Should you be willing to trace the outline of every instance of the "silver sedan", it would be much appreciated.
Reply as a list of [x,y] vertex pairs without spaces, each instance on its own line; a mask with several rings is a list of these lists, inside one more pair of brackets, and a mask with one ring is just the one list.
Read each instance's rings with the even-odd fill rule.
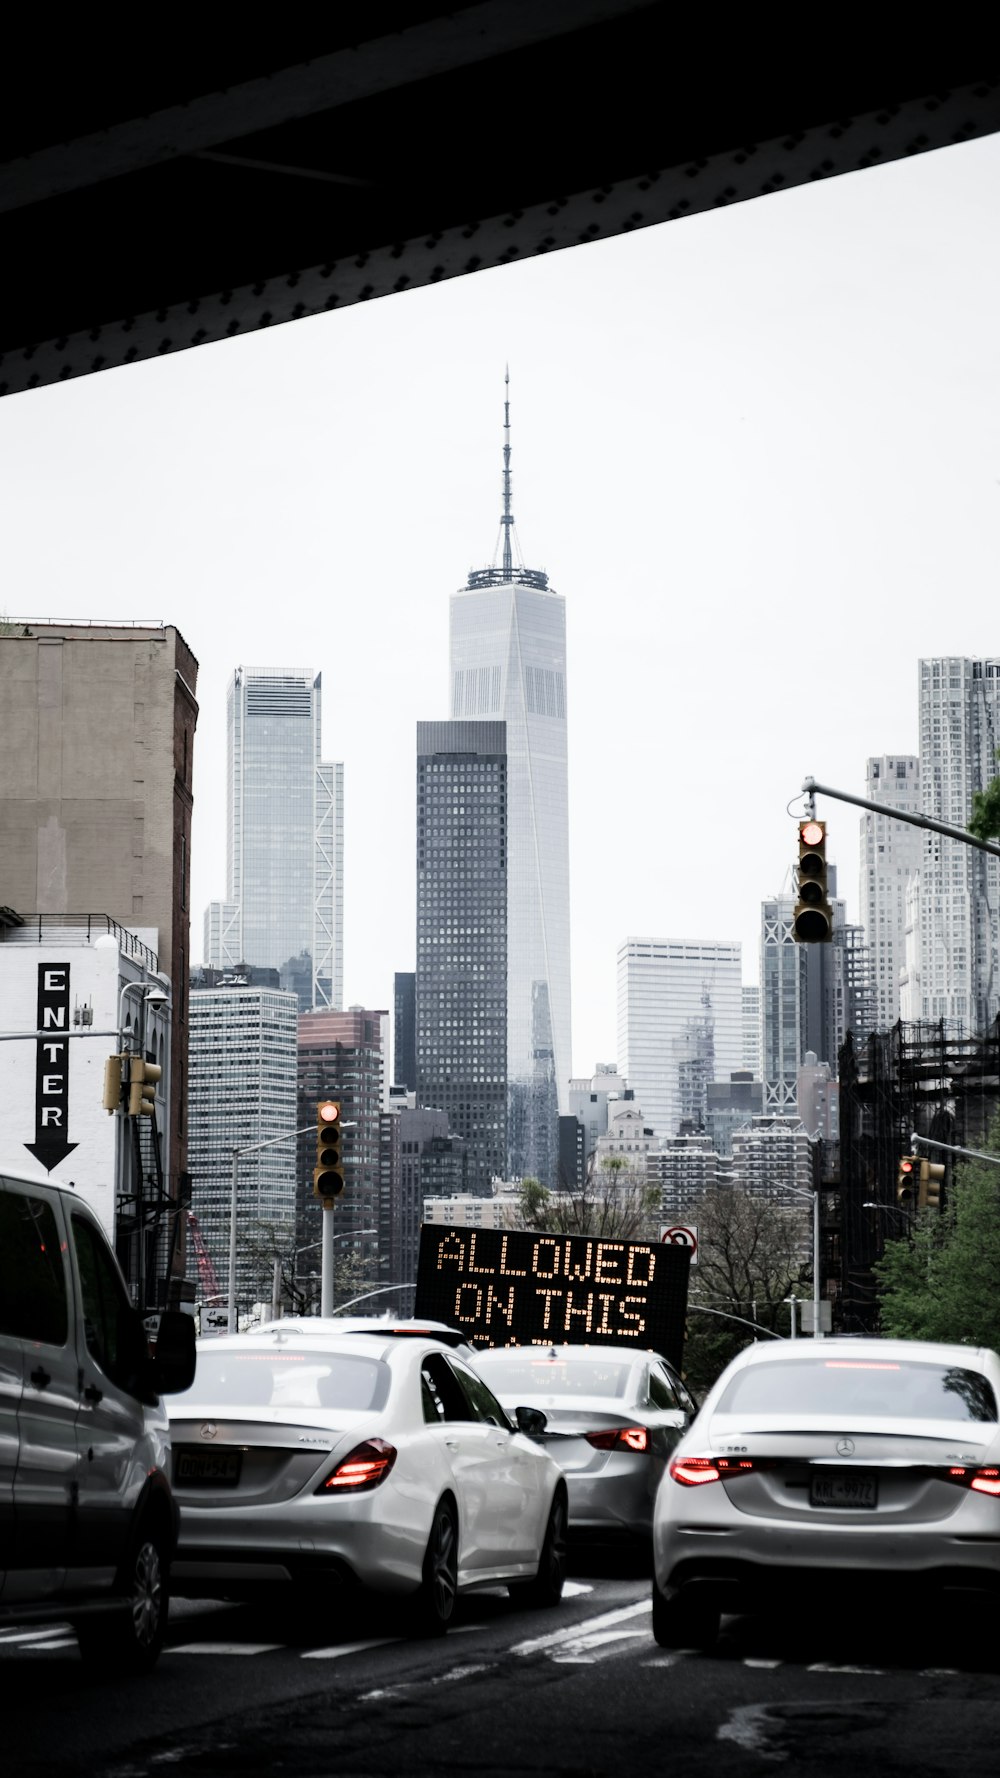
[[932,1596],[947,1589],[1000,1593],[1000,1359],[991,1351],[957,1345],[843,1337],[750,1346],[735,1358],[710,1390],[696,1422],[674,1453],[657,1500],[654,1525],[653,1630],[661,1646],[712,1646],[722,1611],[819,1607],[828,1613],[842,1601],[861,1614],[869,1597],[880,1605],[907,1593],[924,1613]]
[[332,1584],[359,1584],[395,1598],[406,1626],[430,1635],[446,1630],[459,1593],[502,1583],[525,1604],[547,1606],[560,1600],[565,1570],[566,1488],[558,1465],[517,1429],[461,1352],[412,1330],[342,1333],[335,1322],[283,1321],[254,1333],[201,1340],[194,1385],[170,1401],[173,1479],[182,1512],[173,1586],[176,1594],[243,1597],[276,1582],[318,1592]]
[[[696,1405],[679,1376],[661,1355],[629,1346],[507,1347],[478,1351],[475,1366],[510,1412],[531,1408],[544,1414],[544,1429],[533,1433],[541,1447],[555,1458],[568,1484],[570,1531],[603,1537],[623,1535],[647,1539],[651,1531],[653,1502],[669,1456],[696,1412]],[[530,1424],[522,1411],[521,1424]]]

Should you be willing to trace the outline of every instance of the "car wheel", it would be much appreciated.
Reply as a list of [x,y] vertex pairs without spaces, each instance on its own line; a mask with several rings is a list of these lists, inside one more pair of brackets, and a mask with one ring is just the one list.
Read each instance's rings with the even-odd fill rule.
[[164,1530],[160,1526],[147,1524],[140,1529],[121,1572],[121,1592],[127,1596],[127,1606],[119,1613],[82,1619],[76,1627],[81,1656],[88,1662],[101,1663],[120,1672],[139,1673],[150,1671],[163,1647],[169,1604],[169,1548]]
[[697,1588],[682,1589],[668,1599],[659,1588],[654,1578],[652,1589],[652,1625],[654,1638],[659,1646],[667,1648],[691,1648],[707,1651],[714,1647],[720,1626],[720,1610],[710,1599],[702,1596]]
[[508,1592],[517,1602],[530,1608],[546,1608],[558,1604],[561,1598],[566,1574],[567,1557],[566,1553],[568,1512],[566,1498],[560,1488],[554,1495],[550,1510],[536,1575],[531,1580],[509,1583]]
[[424,1636],[441,1635],[446,1632],[453,1616],[457,1593],[458,1559],[458,1529],[455,1508],[449,1500],[443,1498],[436,1507],[423,1564],[423,1578],[419,1589],[411,1603],[410,1616],[414,1633]]

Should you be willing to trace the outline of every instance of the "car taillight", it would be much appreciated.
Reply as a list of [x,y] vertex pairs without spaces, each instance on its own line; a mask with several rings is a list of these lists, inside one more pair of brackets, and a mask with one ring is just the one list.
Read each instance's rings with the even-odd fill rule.
[[601,1450],[627,1450],[635,1452],[645,1452],[649,1445],[649,1436],[646,1427],[625,1427],[589,1432],[584,1435],[587,1441],[595,1448]]
[[979,1468],[968,1468],[954,1465],[946,1473],[946,1479],[971,1490],[1000,1498],[1000,1467],[995,1466]]
[[695,1486],[721,1480],[730,1480],[750,1472],[759,1465],[749,1458],[711,1457],[674,1457],[667,1468],[670,1477],[685,1486]]
[[353,1492],[367,1491],[376,1488],[388,1475],[396,1459],[397,1449],[380,1438],[373,1438],[360,1444],[342,1459],[316,1491],[322,1493],[335,1490]]

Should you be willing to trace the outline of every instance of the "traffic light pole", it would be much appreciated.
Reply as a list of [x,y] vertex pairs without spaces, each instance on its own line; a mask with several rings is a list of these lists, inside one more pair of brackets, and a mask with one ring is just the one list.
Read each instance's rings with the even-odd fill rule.
[[921,814],[907,812],[821,784],[811,777],[805,777],[802,786],[803,793],[809,800],[809,813],[814,813],[813,799],[817,793],[858,806],[892,820],[930,830],[1000,858],[1000,845],[979,839],[966,830],[953,827]]
[[258,1151],[286,1141],[295,1139],[311,1130],[314,1126],[310,1125],[298,1130],[284,1133],[276,1137],[241,1147],[233,1146],[231,1153],[231,1188],[227,1331],[231,1333],[237,1332],[236,1285],[237,1218],[238,1192],[238,1169],[240,1156]]

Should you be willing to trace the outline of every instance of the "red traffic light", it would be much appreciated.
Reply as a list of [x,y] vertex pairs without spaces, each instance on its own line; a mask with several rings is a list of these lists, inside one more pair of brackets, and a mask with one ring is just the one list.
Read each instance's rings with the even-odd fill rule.
[[902,1173],[912,1173],[914,1165],[912,1159],[902,1159],[899,1163],[899,1171]]
[[317,1108],[317,1117],[320,1122],[327,1123],[334,1123],[340,1117],[340,1106],[334,1102],[323,1102]]
[[823,824],[814,820],[808,820],[800,824],[800,844],[809,848],[821,845],[824,836],[825,829]]

